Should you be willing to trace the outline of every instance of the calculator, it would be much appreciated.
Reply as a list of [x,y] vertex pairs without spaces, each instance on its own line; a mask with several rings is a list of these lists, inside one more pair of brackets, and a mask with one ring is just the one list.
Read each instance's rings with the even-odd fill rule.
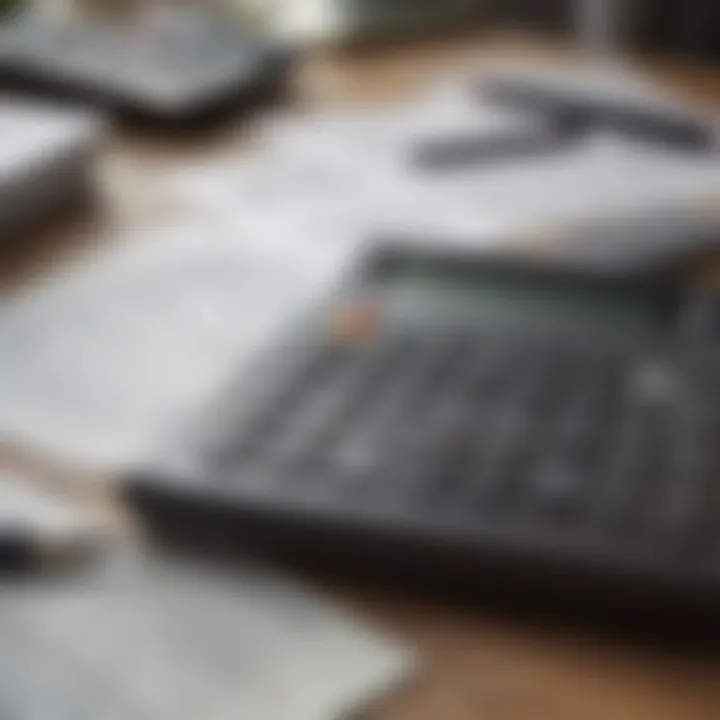
[[157,536],[198,545],[250,549],[392,582],[420,581],[428,590],[453,589],[490,594],[506,586],[517,599],[558,593],[566,610],[578,600],[604,609],[619,602],[624,610],[716,608],[720,595],[720,389],[719,304],[715,293],[657,277],[636,278],[520,257],[469,254],[389,243],[377,251],[327,301],[235,379],[176,441],[126,479],[128,497]]
[[240,29],[210,16],[192,17],[185,23],[178,22],[159,27],[131,26],[22,14],[0,26],[0,86],[83,102],[134,120],[179,125],[213,118],[234,107],[259,103],[279,94],[289,67],[291,54],[286,46],[243,33]]

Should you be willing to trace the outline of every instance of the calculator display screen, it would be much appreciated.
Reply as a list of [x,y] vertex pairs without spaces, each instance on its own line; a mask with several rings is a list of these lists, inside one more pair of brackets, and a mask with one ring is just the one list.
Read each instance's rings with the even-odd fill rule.
[[522,276],[510,273],[452,270],[407,264],[397,268],[383,279],[383,296],[388,300],[391,311],[404,317],[434,317],[475,320],[519,321],[558,324],[569,328],[592,329],[646,333],[661,331],[669,326],[673,318],[672,308],[666,296],[642,287],[635,288],[570,281],[528,273]]

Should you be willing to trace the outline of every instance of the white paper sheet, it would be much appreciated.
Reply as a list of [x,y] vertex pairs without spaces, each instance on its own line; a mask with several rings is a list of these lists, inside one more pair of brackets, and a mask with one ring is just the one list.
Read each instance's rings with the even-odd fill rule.
[[266,236],[264,246],[247,242],[226,228],[202,226],[172,228],[123,243],[8,302],[0,309],[0,434],[25,441],[73,460],[110,466],[138,460],[158,436],[186,414],[320,292],[338,269],[278,252]]
[[[475,242],[479,247],[502,243],[506,234],[616,214],[650,212],[675,206],[680,210],[720,196],[720,155],[695,155],[669,151],[604,134],[596,135],[583,144],[526,160],[423,174],[407,164],[389,162],[380,139],[373,153],[373,131],[366,125],[365,151],[358,152],[358,141],[348,142],[343,155],[340,129],[335,136],[314,130],[284,138],[280,149],[270,148],[268,154],[249,163],[242,158],[226,159],[223,164],[198,168],[168,179],[172,189],[187,202],[194,202],[218,219],[237,229],[250,228],[257,238],[265,232],[288,237],[288,250],[306,253],[313,247],[323,253],[331,246],[356,246],[390,235],[432,237],[437,242]],[[258,200],[269,177],[282,192],[267,195],[265,208]]]
[[50,717],[90,717],[94,720],[127,720],[138,717],[154,720],[342,720],[353,710],[381,697],[410,673],[416,661],[409,650],[373,631],[319,595],[275,573],[238,559],[231,570],[127,549],[90,573],[23,586],[17,583],[0,593],[0,631],[4,651],[0,657],[0,695],[5,716],[39,720]]
[[281,227],[290,223],[299,229],[293,240],[305,249],[303,222],[310,222],[308,231],[326,222],[335,243],[356,242],[390,234],[434,236],[437,242],[472,241],[483,246],[499,241],[498,233],[529,229],[615,213],[642,212],[675,204],[680,208],[720,195],[720,154],[683,153],[605,132],[592,135],[582,143],[525,158],[433,172],[420,172],[410,160],[411,147],[420,140],[475,132],[492,134],[505,124],[530,133],[545,130],[537,118],[482,103],[470,89],[471,79],[503,75],[524,75],[574,88],[580,93],[593,93],[637,101],[679,112],[687,108],[672,95],[624,69],[593,65],[569,71],[548,67],[506,63],[480,72],[465,72],[442,80],[419,99],[386,107],[332,108],[299,116],[285,115],[265,123],[266,152],[249,162],[242,156],[226,157],[221,163],[205,164],[168,178],[168,186],[187,202],[198,204],[233,226],[242,227],[248,222],[264,228],[264,214],[254,211],[256,192],[268,184],[285,191],[272,196],[272,219]]
[[399,189],[396,217],[388,220],[407,233],[432,234],[449,239],[458,235],[466,239],[494,230],[501,231],[531,230],[588,218],[635,212],[640,213],[675,206],[681,209],[720,196],[720,156],[691,156],[660,151],[653,147],[634,144],[614,137],[599,135],[580,147],[537,158],[530,162],[515,162],[488,169],[465,169],[451,173],[420,178],[405,175],[405,189]]

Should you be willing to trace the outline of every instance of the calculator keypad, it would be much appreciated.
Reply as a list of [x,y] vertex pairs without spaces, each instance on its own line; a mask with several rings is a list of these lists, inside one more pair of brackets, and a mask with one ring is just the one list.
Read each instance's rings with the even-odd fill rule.
[[717,403],[718,389],[671,359],[638,357],[625,351],[549,342],[547,338],[517,340],[462,331],[433,334],[409,331],[355,348],[320,345],[313,357],[315,372],[283,373],[272,399],[259,405],[247,424],[214,455],[210,478],[219,478],[241,493],[252,487],[267,492],[319,498],[347,511],[362,513],[400,513],[429,524],[446,523],[470,529],[485,524],[521,524],[549,534],[575,533],[652,552],[684,550],[693,545],[692,536],[713,531],[709,518],[720,509],[711,481],[720,457],[713,438],[720,425]]

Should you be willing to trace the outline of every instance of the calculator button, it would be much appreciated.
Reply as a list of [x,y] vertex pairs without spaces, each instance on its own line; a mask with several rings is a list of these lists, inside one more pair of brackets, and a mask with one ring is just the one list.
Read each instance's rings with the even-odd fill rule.
[[716,440],[713,436],[714,423],[712,417],[698,411],[698,407],[693,404],[692,408],[681,408],[674,417],[675,431],[666,484],[660,487],[652,524],[658,539],[667,546],[681,547],[696,546],[695,540],[704,532],[702,520],[704,513],[704,505],[711,492],[708,486],[714,475],[709,449]]
[[669,470],[667,453],[670,449],[670,440],[664,427],[666,415],[631,411],[623,418],[606,468],[608,474],[607,481],[601,489],[603,494],[600,506],[600,512],[609,531],[618,537],[638,537],[647,529],[648,511],[659,486],[665,482]]
[[512,456],[507,453],[491,452],[484,455],[474,466],[475,471],[472,495],[472,508],[483,515],[492,515],[498,512],[506,511],[513,495],[507,491],[513,478],[515,467]]
[[382,458],[375,438],[369,437],[357,437],[332,450],[328,459],[328,467],[335,473],[341,483],[351,483],[355,481],[369,478],[377,475],[383,468]]
[[555,457],[549,457],[542,460],[533,467],[529,474],[529,489],[532,514],[549,519],[567,519],[570,514],[576,511],[581,494],[583,485],[587,480],[587,469],[574,464],[566,457],[561,456]]
[[510,509],[519,486],[522,466],[527,461],[528,455],[525,441],[528,430],[527,418],[520,414],[508,415],[488,419],[488,428],[479,441],[479,446],[476,451],[476,459],[473,465],[476,475],[474,491],[475,502],[478,507],[486,505],[494,510]]

